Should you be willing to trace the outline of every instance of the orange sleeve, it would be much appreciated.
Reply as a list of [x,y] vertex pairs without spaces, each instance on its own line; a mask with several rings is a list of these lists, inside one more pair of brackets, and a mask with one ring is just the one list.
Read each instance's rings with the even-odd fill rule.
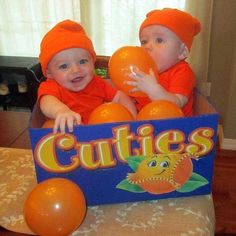
[[102,92],[104,96],[104,100],[108,102],[111,101],[112,101],[118,90],[108,81],[110,80],[100,78],[100,77],[97,76],[93,79],[95,79],[98,87],[96,88],[100,87],[102,90],[100,91],[102,95]]
[[162,86],[169,92],[176,94],[180,94],[185,96],[188,97],[191,95],[194,88],[196,84],[196,81],[195,76],[192,70],[186,62],[181,62],[166,72],[160,75],[159,81]]
[[59,86],[55,81],[51,79],[46,79],[48,80],[41,82],[43,83],[40,83],[38,90],[38,96],[37,100],[39,101],[43,95],[52,95],[56,97],[60,100],[61,100],[60,90]]

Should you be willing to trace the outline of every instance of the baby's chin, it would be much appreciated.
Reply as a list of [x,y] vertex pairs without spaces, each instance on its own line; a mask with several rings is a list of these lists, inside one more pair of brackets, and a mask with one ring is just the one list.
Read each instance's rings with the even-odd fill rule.
[[79,92],[85,88],[87,86],[75,86],[73,87],[67,87],[67,89],[73,92]]
[[75,92],[79,92],[83,90],[85,88],[80,88],[82,89],[72,89],[69,91]]
[[84,89],[86,88],[87,84],[83,83],[74,83],[71,85],[66,89],[70,89],[68,90],[75,92],[79,92]]

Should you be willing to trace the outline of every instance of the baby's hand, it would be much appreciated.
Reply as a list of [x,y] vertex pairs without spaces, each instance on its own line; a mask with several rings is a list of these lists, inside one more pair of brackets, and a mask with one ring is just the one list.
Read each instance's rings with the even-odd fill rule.
[[81,118],[80,114],[77,113],[70,110],[65,110],[67,111],[62,111],[58,113],[57,117],[56,117],[53,129],[54,134],[55,133],[60,129],[60,132],[64,134],[66,126],[68,127],[69,131],[69,132],[73,132],[73,126],[81,123]]
[[134,87],[134,88],[130,90],[130,92],[134,92],[141,91],[147,94],[148,95],[152,93],[153,89],[154,88],[155,88],[158,83],[156,79],[153,71],[151,69],[149,74],[147,74],[141,71],[136,67],[130,67],[131,73],[128,74],[129,77],[133,79],[133,81],[127,81],[123,82],[125,83]]

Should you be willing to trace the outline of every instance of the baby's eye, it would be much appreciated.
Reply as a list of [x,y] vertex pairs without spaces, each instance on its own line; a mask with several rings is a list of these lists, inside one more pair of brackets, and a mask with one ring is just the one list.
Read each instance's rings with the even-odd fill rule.
[[86,59],[81,59],[79,62],[79,64],[84,64],[88,62],[88,60]]
[[147,44],[147,40],[142,40],[140,41],[141,45],[143,45]]
[[169,162],[168,161],[164,161],[160,163],[160,166],[163,167],[169,167]]
[[59,64],[59,69],[64,69],[68,68],[68,65],[66,64],[61,64],[60,66]]
[[159,43],[163,43],[163,39],[161,38],[156,38],[156,42]]

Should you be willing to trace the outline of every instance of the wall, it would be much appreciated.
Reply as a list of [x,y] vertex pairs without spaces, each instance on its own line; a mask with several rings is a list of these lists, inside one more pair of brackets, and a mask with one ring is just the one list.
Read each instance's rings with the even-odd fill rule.
[[210,100],[220,114],[220,121],[222,125],[223,123],[224,138],[229,139],[233,141],[233,145],[236,150],[236,0],[214,0],[211,39],[209,68],[208,81],[211,82],[211,89]]

